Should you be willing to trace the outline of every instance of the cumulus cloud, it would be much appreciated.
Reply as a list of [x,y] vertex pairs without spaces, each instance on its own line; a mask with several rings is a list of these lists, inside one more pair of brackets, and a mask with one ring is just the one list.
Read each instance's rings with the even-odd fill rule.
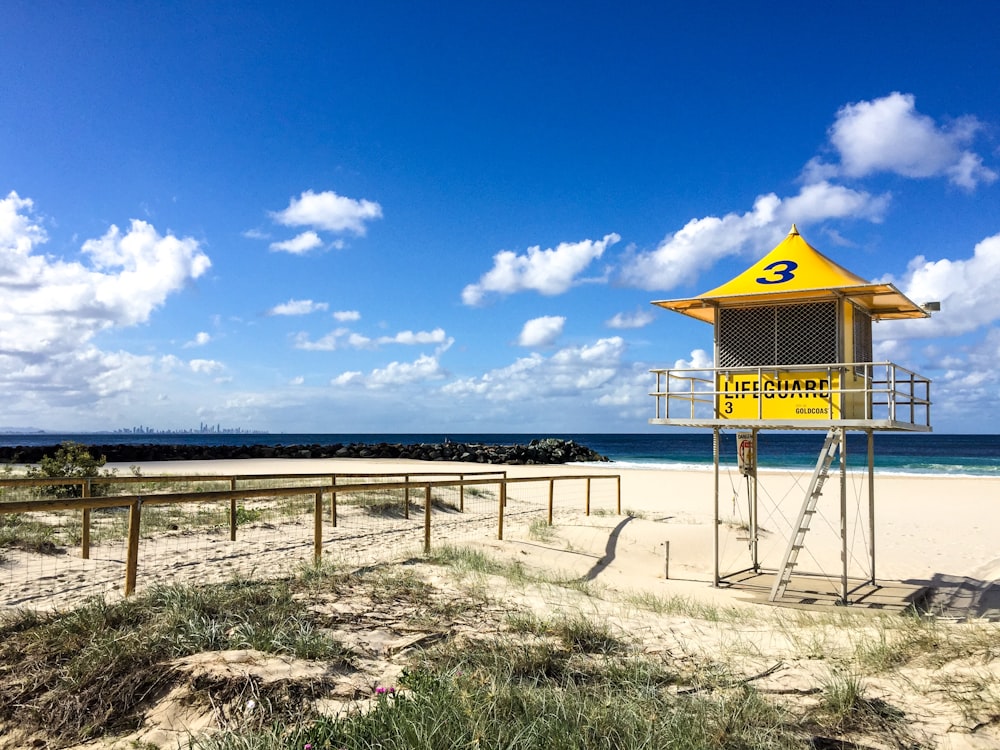
[[442,389],[445,394],[455,397],[475,397],[493,401],[521,401],[529,403],[548,398],[572,396],[577,397],[589,397],[595,402],[614,388],[616,380],[626,368],[622,362],[627,346],[620,336],[597,340],[594,344],[561,349],[547,359],[536,352],[506,367],[492,370],[477,378],[468,378],[446,384]]
[[290,299],[288,302],[276,305],[268,311],[268,315],[275,316],[293,316],[306,315],[315,312],[328,310],[328,303],[322,302],[315,302],[309,299],[302,300]]
[[442,367],[437,356],[424,354],[412,362],[393,361],[383,368],[375,368],[367,375],[357,371],[346,372],[331,379],[331,386],[359,385],[373,389],[380,389],[390,386],[395,387],[430,381],[439,380],[448,375]]
[[185,343],[183,347],[188,348],[203,346],[207,344],[211,341],[211,335],[206,332],[198,332],[194,339]]
[[35,216],[33,202],[12,192],[0,201],[0,392],[15,398],[29,381],[37,392],[25,396],[26,403],[37,397],[39,408],[69,401],[84,403],[121,391],[147,374],[153,360],[120,352],[102,352],[92,344],[94,337],[102,331],[142,324],[173,294],[207,271],[212,263],[196,239],[159,234],[150,223],[133,219],[126,232],[112,225],[103,236],[83,242],[79,260],[66,260],[36,252],[48,239],[42,224]]
[[975,117],[965,116],[941,126],[932,118],[916,111],[914,95],[894,92],[883,98],[847,104],[839,110],[829,132],[830,142],[839,155],[840,165],[832,165],[813,160],[807,167],[807,175],[861,177],[880,172],[889,172],[912,178],[944,177],[954,184],[971,191],[982,183],[991,183],[997,179],[997,173],[984,165],[982,157],[967,148],[982,127]]
[[354,322],[361,319],[361,315],[359,311],[353,310],[346,310],[342,311],[335,311],[333,314],[333,318],[340,322]]
[[395,344],[407,345],[438,344],[449,346],[453,340],[448,337],[443,328],[437,328],[432,331],[402,331],[394,335],[372,338],[352,331],[345,327],[340,327],[316,340],[311,340],[307,333],[301,332],[294,337],[294,348],[310,351],[331,351],[339,349],[375,349],[382,345]]
[[599,259],[608,247],[620,241],[620,235],[612,233],[598,241],[586,240],[574,243],[560,243],[557,247],[542,250],[540,246],[530,247],[523,256],[512,251],[502,250],[495,255],[493,268],[482,276],[477,283],[467,285],[462,292],[463,303],[472,306],[481,304],[490,292],[504,295],[530,290],[546,295],[557,295],[565,292],[578,281],[578,277],[594,260]]
[[887,276],[887,281],[894,281],[907,296],[918,304],[934,301],[941,302],[941,311],[934,313],[930,320],[895,321],[875,328],[875,334],[884,339],[942,336],[962,334],[993,323],[1000,319],[1000,296],[996,293],[1000,285],[1000,233],[986,238],[975,245],[972,256],[964,259],[942,259],[931,262],[922,256],[915,257],[908,265],[906,273],[899,281]]
[[652,323],[656,316],[650,311],[642,310],[631,313],[618,313],[606,321],[605,325],[610,328],[615,329],[635,329],[644,327]]
[[296,255],[303,255],[314,249],[323,245],[323,241],[316,232],[310,230],[302,233],[291,239],[283,241],[270,243],[270,250],[277,252],[285,252]]
[[552,345],[558,337],[562,334],[566,318],[561,316],[544,316],[527,321],[524,325],[517,341],[520,346],[531,347],[546,347]]
[[311,190],[305,190],[298,199],[292,198],[287,208],[270,214],[279,225],[295,227],[305,226],[336,233],[349,232],[362,237],[366,232],[366,224],[382,217],[382,208],[378,203],[363,199],[357,200],[338,195],[333,190],[316,193]]
[[647,290],[667,290],[695,280],[699,274],[723,258],[751,250],[760,252],[769,250],[785,236],[794,222],[802,226],[833,218],[852,218],[880,222],[889,203],[889,195],[875,195],[822,181],[803,186],[797,195],[781,198],[773,193],[757,197],[750,211],[741,214],[733,212],[721,217],[711,216],[692,220],[677,232],[669,235],[652,251],[636,253],[623,266],[621,276],[625,283]]
[[193,359],[188,363],[192,372],[200,374],[212,374],[220,372],[224,369],[224,365],[218,361],[205,359]]

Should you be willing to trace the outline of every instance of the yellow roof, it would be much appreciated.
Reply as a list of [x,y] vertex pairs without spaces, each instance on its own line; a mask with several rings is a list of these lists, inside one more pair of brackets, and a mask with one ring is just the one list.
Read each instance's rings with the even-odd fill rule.
[[716,307],[805,301],[834,297],[845,297],[864,307],[874,319],[894,319],[928,317],[928,313],[905,296],[893,284],[872,284],[832,261],[807,243],[793,224],[790,234],[775,248],[745,271],[726,283],[697,297],[688,299],[654,301],[653,304],[708,322],[714,323]]

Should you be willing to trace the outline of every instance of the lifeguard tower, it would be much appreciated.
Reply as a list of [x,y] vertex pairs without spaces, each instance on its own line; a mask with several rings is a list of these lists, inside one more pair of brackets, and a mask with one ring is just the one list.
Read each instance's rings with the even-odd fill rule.
[[[935,304],[917,305],[891,284],[869,283],[810,247],[795,227],[778,246],[731,281],[694,298],[658,301],[652,303],[714,325],[714,367],[701,369],[656,369],[654,424],[712,429],[715,476],[714,585],[721,585],[719,554],[719,494],[720,430],[737,430],[741,472],[747,477],[749,497],[748,542],[750,567],[728,575],[774,573],[769,600],[780,601],[794,576],[808,575],[796,567],[832,465],[840,457],[840,530],[842,568],[839,572],[839,603],[848,604],[852,594],[867,595],[875,583],[874,484],[874,431],[930,431],[930,380],[893,363],[872,361],[872,324],[877,321],[928,317]],[[774,571],[764,570],[759,559],[758,482],[755,460],[759,430],[826,430],[826,437],[791,531],[782,561]],[[867,433],[868,554],[870,569],[856,586],[850,583],[847,507],[847,431]]]

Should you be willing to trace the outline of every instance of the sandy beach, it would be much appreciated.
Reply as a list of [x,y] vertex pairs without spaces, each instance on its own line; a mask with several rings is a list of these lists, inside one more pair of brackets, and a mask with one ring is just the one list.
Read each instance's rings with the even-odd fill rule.
[[[352,473],[459,472],[503,468],[511,478],[588,474],[621,476],[621,507],[629,521],[617,532],[617,554],[595,575],[625,587],[655,582],[716,598],[710,585],[713,577],[712,526],[714,495],[714,472],[605,467],[581,464],[491,467],[478,464],[371,459],[255,459],[238,461],[192,461],[162,462],[139,465],[143,474],[187,474]],[[1000,478],[936,477],[875,474],[875,578],[945,588],[964,580],[981,591],[971,616],[1000,617],[1000,595],[995,584],[1000,577],[1000,548],[995,537],[1000,524]],[[759,560],[764,568],[778,567],[810,476],[804,472],[762,472],[759,478],[758,497],[761,534]],[[720,471],[720,564],[722,575],[743,568],[751,559],[739,525],[748,521],[746,480],[734,470]],[[810,556],[802,562],[807,570],[837,576],[840,571],[839,508],[839,476],[829,478],[819,505],[820,521],[813,524],[808,539]],[[847,477],[848,531],[856,565],[864,568],[869,558],[867,475],[851,471]],[[608,535],[621,520],[604,514],[581,518],[579,513],[569,512],[575,522],[562,529],[574,549],[603,557],[608,545]],[[535,544],[521,556],[546,569],[584,570],[588,566],[581,556]],[[665,556],[664,543],[670,541],[670,583],[664,577]],[[508,529],[507,540],[512,545],[525,530]],[[130,467],[107,465],[125,475]]]
[[[377,527],[351,537],[351,552],[337,551],[336,565],[375,559],[408,560],[406,570],[425,579],[443,596],[468,596],[463,586],[485,587],[493,604],[482,611],[482,621],[467,617],[448,626],[453,635],[496,632],[508,607],[532,611],[543,617],[580,615],[605,621],[634,641],[643,653],[681,662],[696,673],[721,663],[760,690],[803,711],[815,704],[823,682],[856,671],[868,693],[905,714],[908,734],[933,747],[967,750],[996,747],[1000,739],[991,711],[1000,699],[993,687],[1000,682],[994,644],[1000,642],[1000,552],[996,545],[998,479],[875,476],[876,579],[937,589],[935,602],[946,642],[975,638],[971,647],[943,660],[916,644],[900,666],[871,668],[859,657],[886,644],[909,650],[914,626],[891,609],[825,607],[806,612],[767,605],[760,592],[740,586],[713,587],[713,472],[618,468],[609,465],[494,466],[369,459],[240,460],[141,464],[142,475],[175,474],[373,473],[460,472],[505,469],[511,479],[580,475],[593,476],[591,514],[584,513],[581,482],[558,502],[551,529],[539,529],[546,483],[529,483],[530,493],[511,496],[503,541],[497,540],[492,499],[481,524],[467,519],[435,526],[431,545],[465,544],[530,571],[534,584],[492,576],[479,583],[456,581],[438,567],[422,563],[418,537],[394,547]],[[288,560],[309,558],[311,548],[302,526],[263,528],[240,544],[220,539],[196,543],[181,531],[143,542],[140,582],[199,583],[219,574],[274,575],[289,571]],[[344,676],[328,702],[329,712],[356,710],[372,685],[389,683],[399,675],[411,650],[438,631],[415,628],[404,610],[371,611],[371,600],[363,596],[310,605],[354,624],[337,630],[337,636],[367,658],[361,673]],[[128,737],[82,744],[81,749],[127,748],[135,740],[173,748],[195,733],[219,727],[215,714],[201,710],[182,685],[149,708],[142,728]],[[760,565],[776,567],[787,544],[789,530],[809,479],[804,474],[768,473],[759,477]],[[317,667],[311,662],[244,651],[205,654],[176,663],[182,671],[234,680],[310,680]],[[720,566],[723,575],[748,565],[746,481],[728,470],[720,475]],[[836,588],[840,562],[838,477],[830,477],[803,561],[823,574],[818,585]],[[846,484],[852,564],[862,568],[870,558],[866,476],[851,473]],[[92,593],[85,570],[50,575],[56,607],[68,608]],[[2,583],[6,591],[29,582],[17,580],[17,566],[7,562]],[[120,599],[118,581],[110,581],[100,593]],[[611,475],[621,475],[621,515],[616,512],[617,494]],[[888,747],[869,736],[858,747]]]

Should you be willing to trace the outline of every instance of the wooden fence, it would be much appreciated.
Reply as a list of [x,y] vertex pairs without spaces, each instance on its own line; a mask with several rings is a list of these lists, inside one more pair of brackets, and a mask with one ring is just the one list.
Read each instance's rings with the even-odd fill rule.
[[[616,514],[621,514],[620,476],[608,474],[511,478],[501,469],[457,473],[445,472],[228,475],[113,476],[69,479],[45,478],[0,478],[0,530],[19,517],[45,518],[57,513],[79,513],[79,557],[85,561],[91,557],[94,513],[106,509],[127,510],[127,530],[125,534],[124,575],[121,592],[128,596],[135,592],[140,556],[140,536],[144,509],[190,504],[224,510],[230,542],[236,542],[241,518],[251,513],[243,505],[252,502],[294,501],[306,516],[312,515],[312,562],[321,562],[325,538],[324,527],[338,529],[339,508],[354,509],[365,498],[378,497],[381,513],[390,513],[413,524],[410,515],[413,500],[423,515],[423,550],[430,553],[434,521],[434,492],[448,491],[448,511],[453,515],[466,513],[466,497],[475,496],[481,517],[486,513],[481,500],[493,494],[482,489],[496,486],[494,501],[496,538],[502,540],[510,493],[515,489],[532,485],[532,500],[520,513],[545,514],[547,524],[552,526],[557,484],[583,489],[582,497],[576,497],[586,515],[591,513],[592,482],[614,482],[611,496]],[[36,497],[19,500],[29,494],[55,494],[54,487],[75,487],[78,497]],[[222,485],[225,489],[204,489],[212,485]],[[0,544],[12,544],[10,539],[0,538]]]

